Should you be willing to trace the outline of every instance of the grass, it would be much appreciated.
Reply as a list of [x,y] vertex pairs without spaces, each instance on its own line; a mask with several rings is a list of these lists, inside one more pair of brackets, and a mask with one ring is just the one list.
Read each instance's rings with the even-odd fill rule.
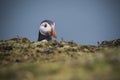
[[55,41],[51,41],[47,43],[35,42],[31,42],[26,38],[21,39],[15,38],[16,39],[5,40],[1,40],[0,43],[0,80],[120,80],[120,75],[119,77],[120,71],[120,47],[99,47],[87,45],[79,45],[73,42],[65,42]]

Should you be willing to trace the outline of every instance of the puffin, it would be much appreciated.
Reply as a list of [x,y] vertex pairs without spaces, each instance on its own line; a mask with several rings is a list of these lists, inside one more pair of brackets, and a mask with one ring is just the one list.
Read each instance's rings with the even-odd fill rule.
[[52,40],[52,37],[57,38],[55,26],[55,23],[53,21],[49,20],[45,20],[40,23],[40,24],[38,37],[38,41],[48,41]]

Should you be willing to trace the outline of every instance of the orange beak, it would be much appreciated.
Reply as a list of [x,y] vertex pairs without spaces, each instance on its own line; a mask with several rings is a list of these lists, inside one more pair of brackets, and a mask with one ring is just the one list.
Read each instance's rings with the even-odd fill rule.
[[56,31],[57,30],[53,29],[53,37],[56,38],[57,38]]

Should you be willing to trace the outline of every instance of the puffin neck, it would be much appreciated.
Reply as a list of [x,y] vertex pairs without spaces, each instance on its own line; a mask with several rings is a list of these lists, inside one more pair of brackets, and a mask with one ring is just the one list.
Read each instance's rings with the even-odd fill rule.
[[45,40],[44,39],[48,41],[52,40],[52,37],[50,36],[48,36],[41,34],[39,31],[38,40],[39,41]]

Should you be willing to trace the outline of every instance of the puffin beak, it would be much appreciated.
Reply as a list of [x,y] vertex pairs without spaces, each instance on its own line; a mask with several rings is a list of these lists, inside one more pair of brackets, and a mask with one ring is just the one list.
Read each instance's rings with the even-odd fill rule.
[[49,30],[47,32],[49,36],[51,34],[51,30]]
[[51,35],[55,38],[57,38],[56,31],[55,27],[53,30],[53,35]]

